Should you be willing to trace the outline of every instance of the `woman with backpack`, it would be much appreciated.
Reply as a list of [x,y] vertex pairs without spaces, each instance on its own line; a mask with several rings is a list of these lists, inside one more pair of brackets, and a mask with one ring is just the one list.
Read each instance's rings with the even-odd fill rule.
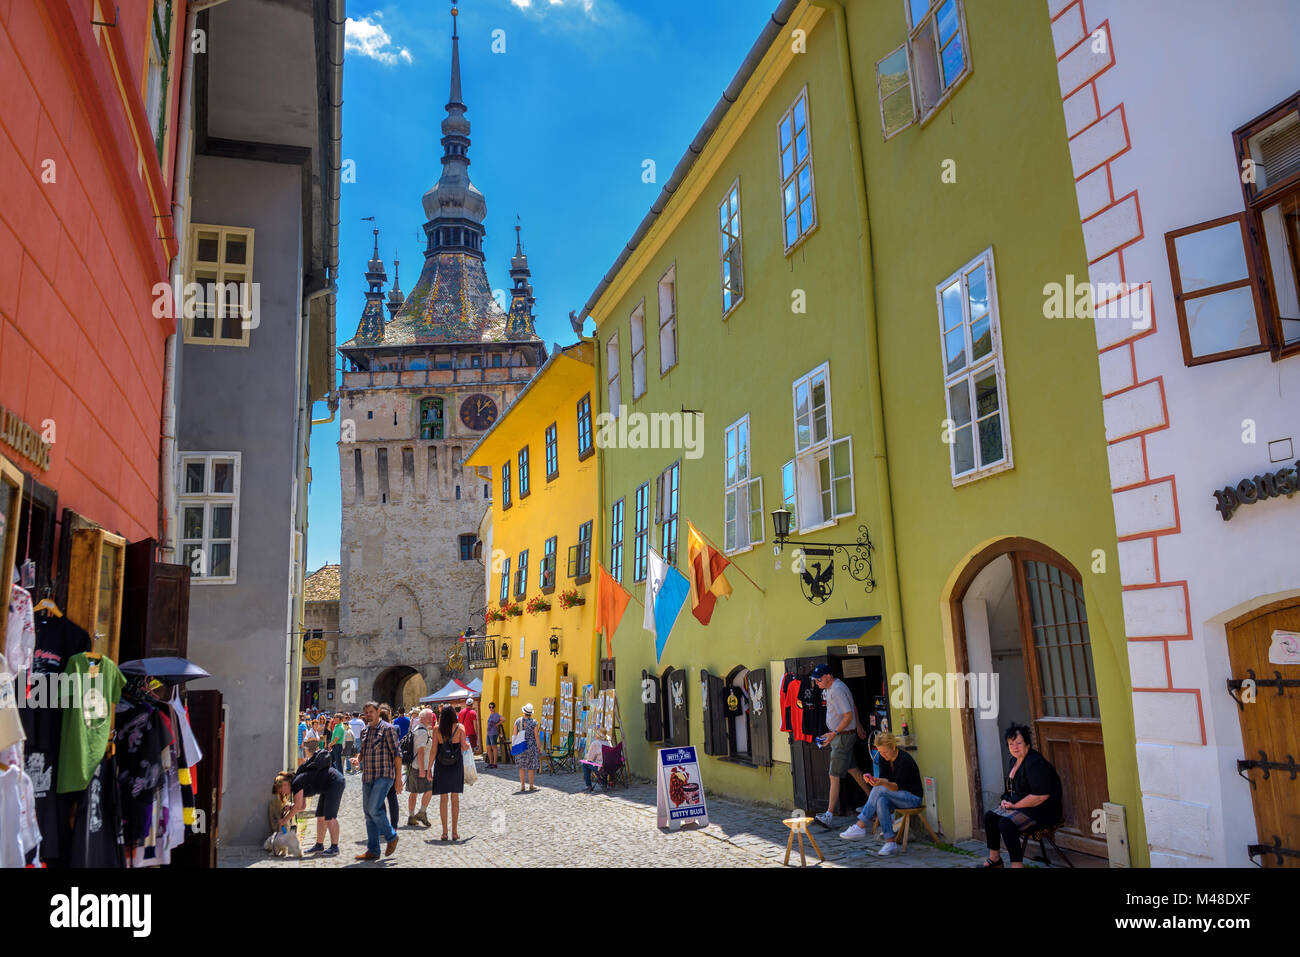
[[457,830],[460,794],[464,792],[465,776],[463,752],[469,748],[465,730],[457,721],[456,709],[449,704],[442,707],[438,724],[433,733],[435,756],[432,791],[440,796],[440,817],[442,825],[442,841],[448,840],[447,818],[448,802],[450,798],[452,819],[451,832],[453,842],[460,839]]

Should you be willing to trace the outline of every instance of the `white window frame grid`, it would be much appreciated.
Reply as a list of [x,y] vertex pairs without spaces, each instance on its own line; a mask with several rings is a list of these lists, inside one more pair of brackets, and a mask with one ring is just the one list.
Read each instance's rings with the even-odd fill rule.
[[625,526],[626,522],[626,497],[622,497],[614,503],[611,509],[611,540],[610,570],[611,576],[621,584],[623,580]]
[[[739,177],[729,187],[719,207],[720,284],[723,318],[727,318],[744,300],[744,279],[741,206],[739,191]],[[728,265],[732,266],[732,276],[728,277]],[[728,302],[729,294],[733,298]]]
[[499,592],[499,603],[503,605],[509,601],[510,596],[511,574],[511,559],[508,555],[503,557],[500,573]]
[[[818,222],[815,179],[812,161],[811,113],[806,84],[781,118],[778,124],[777,159],[780,188],[781,231],[785,255],[788,255],[799,246],[815,231]],[[794,155],[799,133],[794,127],[795,109],[802,100],[804,105],[805,129],[807,136],[807,151],[802,162]],[[797,219],[798,232],[793,241],[789,241],[786,232],[786,223],[790,216],[785,200],[786,189],[793,186],[796,190],[794,212]],[[804,225],[801,211],[804,197],[799,195],[797,187],[800,172],[806,165],[808,172],[808,199],[810,199],[811,221]],[[790,125],[792,157],[795,161],[793,170],[788,177],[784,173],[782,137],[788,120]]]
[[[649,536],[651,527],[650,514],[652,506],[650,501],[652,493],[649,481],[639,485],[634,496],[634,524],[633,583],[645,582],[648,575]],[[643,489],[645,493],[644,508],[638,500]]]
[[[764,541],[762,478],[752,476],[752,453],[750,447],[750,419],[747,413],[724,430],[723,454],[724,504],[724,553],[738,554],[749,550]],[[758,515],[758,538],[753,538],[755,513]],[[757,499],[757,514],[754,510]]]
[[[237,584],[237,563],[239,547],[239,508],[242,473],[242,452],[190,452],[180,454],[179,483],[177,503],[177,521],[182,560],[187,556],[187,546],[198,544],[204,557],[203,567],[207,572],[211,558],[211,545],[228,543],[230,547],[230,570],[227,576],[198,575],[192,573],[191,580],[195,585]],[[209,491],[212,481],[213,463],[217,461],[230,461],[233,465],[232,492],[222,493]],[[231,537],[214,540],[211,535],[213,507],[231,507]],[[186,507],[203,507],[202,539],[185,538],[184,515]],[[200,461],[204,463],[204,492],[192,493],[185,491],[186,464]]]
[[[949,389],[963,380],[967,380],[971,417],[970,424],[975,467],[959,474],[956,470],[956,441],[948,442],[950,474],[955,487],[1012,469],[1014,465],[1012,451],[1005,369],[1000,336],[1000,325],[993,248],[989,247],[936,285],[936,303],[940,335],[940,357],[946,418],[955,423],[950,403]],[[975,378],[993,368],[996,375],[1002,431],[1003,458],[987,465],[980,465],[978,433],[979,414],[976,404],[974,390]],[[973,350],[968,285],[968,275],[981,265],[985,270],[988,294],[991,344],[991,353],[972,362]],[[962,317],[966,361],[961,369],[949,374],[947,367],[946,331],[942,297],[944,290],[955,282],[960,282]]]
[[[851,436],[835,437],[829,362],[825,362],[792,383],[792,410],[795,434],[794,479],[796,513],[804,519],[799,529],[801,535],[836,525],[839,520],[856,514],[856,493]],[[826,431],[824,439],[817,439],[815,428],[817,406],[813,404],[814,386],[818,378],[824,379]],[[799,448],[799,388],[805,384],[808,388],[809,441],[804,448]],[[847,510],[837,510],[835,492],[838,483],[848,481],[849,501]],[[847,449],[847,471],[836,472],[836,454],[839,449]],[[822,462],[827,462],[824,476]],[[782,494],[784,500],[784,475]]]
[[[211,304],[207,300],[207,280],[200,282],[196,272],[215,273],[216,289],[226,289],[228,273],[243,273],[245,289],[251,289],[253,282],[255,229],[248,227],[234,227],[194,223],[190,227],[190,251],[186,275],[186,286],[192,283],[198,284],[204,295],[194,303],[196,313],[200,309],[213,309],[213,336],[194,336],[194,324],[198,316],[186,316],[184,308],[186,296],[182,293],[182,301],[173,306],[184,319],[184,343],[248,347],[252,325],[240,316],[240,336],[235,338],[221,336],[226,304],[221,297],[215,297]],[[246,244],[246,263],[238,264],[225,262],[224,255],[228,236],[244,237]],[[217,232],[218,261],[198,259],[199,233]]]
[[[680,539],[681,499],[681,459],[672,462],[658,475],[655,485],[654,524],[660,527],[660,555],[667,564],[676,565]],[[671,543],[666,539],[669,524],[672,528],[672,538]],[[672,483],[675,474],[677,484],[675,495]],[[673,509],[670,513],[668,507]]]
[[606,367],[608,411],[613,418],[618,418],[621,404],[621,376],[618,334],[616,330],[606,342]]
[[[908,65],[910,84],[912,89],[914,121],[924,126],[941,110],[972,71],[969,39],[964,10],[965,0],[951,0],[955,4],[958,23],[957,38],[961,45],[963,56],[962,70],[944,85],[942,74],[942,51],[939,46],[937,11],[950,0],[929,0],[927,10],[918,23],[913,24],[911,7],[913,0],[902,0],[908,29]],[[925,105],[917,68],[916,44],[929,24],[933,29],[929,38],[933,51],[936,81],[939,85],[938,94],[932,103]]]
[[551,536],[545,541],[543,554],[539,560],[539,587],[544,591],[555,588],[558,545],[558,536]]
[[513,593],[516,600],[521,600],[526,596],[528,577],[528,569],[529,549],[523,549],[519,554]]
[[[878,103],[880,114],[882,136],[886,142],[917,122],[917,111],[916,94],[912,80],[914,73],[911,60],[911,47],[909,42],[905,41],[875,63],[875,73]],[[885,97],[881,85],[881,64],[890,59],[900,51],[904,53],[906,76],[905,83]],[[910,117],[907,122],[891,132],[887,129],[885,114],[885,100],[899,96],[905,89],[910,105]]]
[[630,315],[630,343],[633,384],[633,402],[637,400],[647,392],[647,354],[645,336],[645,302],[643,298]]
[[[657,298],[659,309],[659,352],[661,378],[677,366],[680,358],[678,349],[677,324],[678,299],[677,290],[676,263],[674,262],[657,281]],[[672,362],[665,366],[665,357],[671,353]],[[670,343],[670,349],[665,349],[665,342]],[[665,289],[669,294],[665,298]]]

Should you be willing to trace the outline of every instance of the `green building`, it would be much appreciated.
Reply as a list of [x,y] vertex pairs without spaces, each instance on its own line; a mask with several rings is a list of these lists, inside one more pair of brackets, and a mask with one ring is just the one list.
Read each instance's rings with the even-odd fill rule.
[[[1090,319],[1047,318],[1045,286],[1087,276],[1048,15],[1040,5],[929,0],[860,0],[844,5],[783,2],[672,180],[583,311],[597,321],[599,415],[622,419],[599,454],[604,564],[639,599],[650,547],[687,573],[688,520],[730,557],[732,593],[704,628],[684,608],[660,661],[634,602],[614,638],[616,673],[633,771],[649,776],[660,740],[699,746],[706,789],[821,812],[829,795],[827,753],[785,728],[784,685],[823,661],[852,688],[863,724],[903,732],[926,779],[928,814],[949,840],[982,834],[984,811],[998,803],[1008,762],[1001,729],[1024,722],[1065,783],[1065,819],[1058,842],[1102,857],[1123,832],[1136,866],[1146,861],[1094,333]],[[773,509],[792,512],[790,538],[775,550]],[[862,794],[846,781],[837,813],[851,814]]]

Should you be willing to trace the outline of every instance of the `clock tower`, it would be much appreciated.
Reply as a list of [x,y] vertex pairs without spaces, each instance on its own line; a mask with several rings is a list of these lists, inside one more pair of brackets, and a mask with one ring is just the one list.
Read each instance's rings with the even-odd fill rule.
[[461,459],[545,363],[547,349],[535,332],[532,287],[518,227],[510,272],[512,284],[509,308],[495,300],[485,267],[486,200],[468,178],[470,129],[462,96],[458,39],[453,8],[450,93],[441,125],[441,176],[423,198],[425,246],[421,275],[404,297],[396,285],[384,300],[385,269],[376,248],[366,273],[368,288],[355,336],[338,348],[345,363],[341,393],[339,454],[342,507],[340,625],[335,702],[348,707],[340,693],[356,680],[356,708],[371,698],[405,708],[452,677],[468,681],[475,675],[448,669],[453,650],[467,628],[483,629],[484,567],[475,536],[493,489],[492,480],[462,466]]

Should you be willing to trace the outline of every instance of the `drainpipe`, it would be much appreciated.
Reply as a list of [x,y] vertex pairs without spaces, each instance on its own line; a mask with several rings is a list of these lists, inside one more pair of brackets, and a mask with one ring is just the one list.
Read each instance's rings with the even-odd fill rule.
[[[183,274],[188,253],[189,200],[193,155],[192,138],[194,50],[191,38],[196,28],[199,9],[216,5],[199,0],[189,5],[182,41],[186,50],[179,104],[180,116],[173,180],[172,229],[177,241],[177,254],[172,260],[169,279]],[[174,331],[166,340],[162,409],[160,455],[161,512],[159,533],[162,561],[172,563],[176,555],[177,482],[176,475],[176,378],[178,359],[178,332]],[[179,302],[173,301],[173,310],[179,324]]]
[[[838,0],[810,0],[811,4],[831,11],[834,21],[845,103],[849,114],[850,158],[855,172],[854,187],[860,230],[860,248],[866,339],[867,378],[872,392],[870,400],[874,471],[882,525],[880,549],[885,560],[884,580],[888,623],[887,652],[895,673],[907,673],[909,668],[902,614],[890,480],[887,455],[880,366],[879,333],[874,292],[871,238],[867,190],[858,111],[852,71],[844,5]],[[904,709],[901,715],[895,715],[895,725],[911,720],[910,709]]]
[[[597,582],[593,597],[593,623],[591,657],[590,664],[593,684],[599,686],[599,664],[603,656],[601,641],[596,635],[594,624],[598,609],[599,571],[593,568],[593,576]],[[597,471],[596,522],[598,531],[603,530],[604,512],[606,498],[605,491],[605,454],[597,447],[595,456]],[[592,343],[594,357],[595,384],[594,389],[599,403],[602,392],[601,382],[602,358],[597,328],[590,339],[584,338],[579,330],[579,340]],[[603,549],[603,538],[601,534],[593,534],[593,540]],[[593,416],[593,445],[598,432],[596,425],[596,416]],[[611,649],[613,635],[607,638]],[[593,556],[593,566],[599,556]]]

